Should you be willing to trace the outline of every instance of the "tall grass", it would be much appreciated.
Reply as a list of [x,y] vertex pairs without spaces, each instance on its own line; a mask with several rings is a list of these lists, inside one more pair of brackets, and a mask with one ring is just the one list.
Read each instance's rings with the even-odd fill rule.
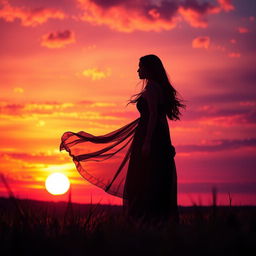
[[211,207],[204,207],[196,204],[191,207],[180,207],[180,220],[179,224],[171,221],[163,223],[146,223],[140,220],[134,220],[123,214],[120,207],[97,204],[90,204],[85,207],[73,203],[70,191],[68,203],[46,203],[27,200],[20,200],[15,197],[3,176],[2,180],[9,194],[9,199],[0,198],[0,227],[1,255],[104,255],[205,255],[253,255],[248,253],[256,248],[256,207],[237,207],[233,206],[223,207],[217,205],[217,191],[213,189],[213,203]]

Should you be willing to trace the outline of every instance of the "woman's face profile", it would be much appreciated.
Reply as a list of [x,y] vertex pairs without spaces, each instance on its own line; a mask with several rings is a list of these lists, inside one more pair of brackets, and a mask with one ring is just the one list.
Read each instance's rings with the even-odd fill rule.
[[140,79],[146,79],[146,71],[144,67],[140,61],[139,63],[139,67],[137,71]]

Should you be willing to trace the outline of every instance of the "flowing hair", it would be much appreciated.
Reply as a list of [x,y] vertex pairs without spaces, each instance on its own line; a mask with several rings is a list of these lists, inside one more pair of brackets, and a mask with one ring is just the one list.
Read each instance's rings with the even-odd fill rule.
[[155,55],[151,54],[140,58],[140,62],[146,71],[147,77],[143,82],[142,88],[140,92],[131,96],[129,101],[127,104],[133,103],[133,104],[137,102],[139,98],[145,90],[145,85],[148,80],[152,80],[158,83],[163,89],[165,97],[164,99],[164,103],[167,115],[170,120],[180,120],[181,113],[179,108],[186,108],[186,105],[182,104],[183,100],[178,97],[178,93],[175,89],[170,82],[164,67],[159,57]]

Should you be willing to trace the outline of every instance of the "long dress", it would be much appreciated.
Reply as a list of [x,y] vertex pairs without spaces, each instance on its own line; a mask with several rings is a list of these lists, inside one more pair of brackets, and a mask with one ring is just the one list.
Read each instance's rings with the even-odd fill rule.
[[159,218],[167,219],[171,216],[177,217],[177,178],[174,158],[176,149],[172,146],[166,114],[164,110],[164,105],[158,103],[158,113],[157,122],[152,136],[150,156],[147,161],[143,160],[141,153],[142,147],[146,133],[149,114],[148,106],[145,98],[141,96],[136,103],[136,107],[140,114],[140,117],[118,129],[105,135],[97,136],[82,131],[77,133],[71,132],[65,132],[61,139],[60,150],[65,149],[73,159],[79,173],[89,182],[105,190],[106,192],[115,196],[123,198],[124,211],[131,217],[138,218],[142,217],[146,219]]

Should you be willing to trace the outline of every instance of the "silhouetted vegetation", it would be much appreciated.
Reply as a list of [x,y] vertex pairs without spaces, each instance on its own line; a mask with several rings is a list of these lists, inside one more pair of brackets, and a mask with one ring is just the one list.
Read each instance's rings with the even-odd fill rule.
[[223,207],[214,205],[210,207],[195,206],[191,207],[180,207],[180,224],[170,222],[166,223],[148,224],[138,221],[134,221],[122,215],[122,206],[100,205],[81,205],[70,202],[62,202],[58,203],[27,200],[18,200],[12,194],[9,199],[0,197],[0,229],[1,255],[100,255],[248,255],[256,249],[256,207],[239,207],[231,206]]

